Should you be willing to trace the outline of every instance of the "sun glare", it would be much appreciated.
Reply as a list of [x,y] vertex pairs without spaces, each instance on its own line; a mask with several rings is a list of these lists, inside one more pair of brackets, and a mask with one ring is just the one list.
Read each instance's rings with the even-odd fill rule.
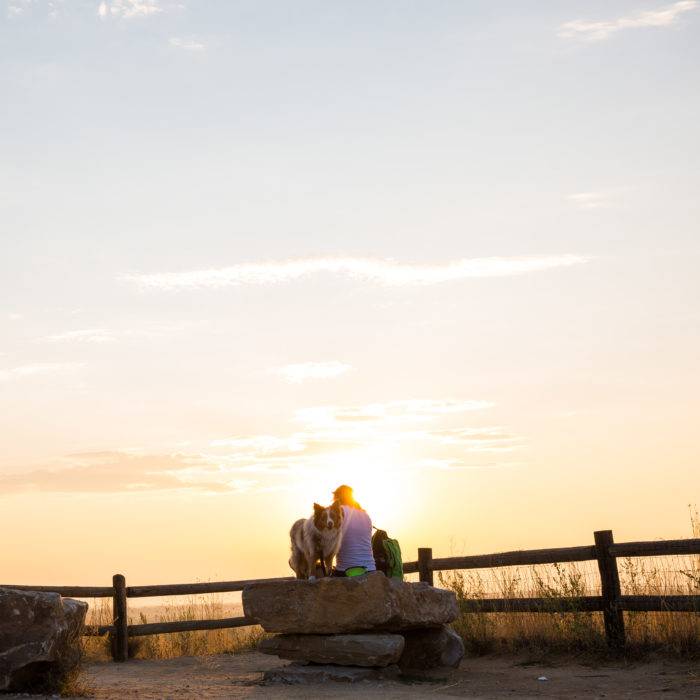
[[407,502],[411,498],[410,479],[410,471],[406,470],[389,448],[383,447],[369,448],[333,455],[323,467],[308,475],[304,481],[303,487],[304,497],[309,499],[309,508],[314,500],[325,505],[331,502],[333,489],[342,484],[348,484],[353,488],[356,499],[369,514],[374,525],[382,529],[395,530],[401,525],[402,518],[410,511]]

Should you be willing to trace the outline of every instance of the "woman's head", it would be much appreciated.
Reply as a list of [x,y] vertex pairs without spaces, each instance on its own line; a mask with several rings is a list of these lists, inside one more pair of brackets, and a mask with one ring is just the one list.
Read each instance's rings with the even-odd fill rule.
[[353,490],[350,486],[343,484],[336,489],[333,493],[334,500],[343,505],[354,507],[359,507],[354,498]]

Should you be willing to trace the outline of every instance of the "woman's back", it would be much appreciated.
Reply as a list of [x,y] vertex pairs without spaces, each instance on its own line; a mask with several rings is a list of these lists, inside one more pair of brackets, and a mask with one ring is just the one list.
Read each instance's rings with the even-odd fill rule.
[[353,567],[364,567],[369,571],[375,571],[376,567],[373,556],[371,543],[372,523],[368,514],[363,510],[349,506],[343,505],[343,522],[342,529],[343,535],[335,566],[340,572]]

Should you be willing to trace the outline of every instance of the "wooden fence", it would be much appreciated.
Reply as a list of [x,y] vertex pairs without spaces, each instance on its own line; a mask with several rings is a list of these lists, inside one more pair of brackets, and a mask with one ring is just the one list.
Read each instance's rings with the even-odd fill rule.
[[[597,561],[601,583],[601,595],[564,598],[516,598],[472,599],[462,602],[462,612],[498,613],[502,612],[569,613],[599,611],[603,613],[606,638],[611,648],[618,649],[625,645],[624,611],[700,612],[700,595],[658,595],[636,596],[622,595],[617,564],[617,558],[700,554],[700,538],[675,540],[614,543],[612,530],[594,532],[594,544],[574,547],[515,551],[490,554],[443,558],[433,558],[431,548],[419,548],[417,561],[404,562],[404,573],[419,573],[419,580],[433,585],[434,571],[477,569],[589,561]],[[246,586],[266,581],[295,580],[291,577],[184,584],[171,584],[128,587],[122,574],[115,574],[110,587],[1,585],[13,589],[56,592],[64,596],[83,598],[98,598],[111,597],[113,601],[113,624],[103,626],[86,626],[85,635],[110,635],[112,639],[112,653],[114,661],[126,661],[128,657],[128,639],[135,636],[240,627],[254,625],[255,621],[245,617],[138,624],[128,624],[127,599],[132,598],[231,592],[242,591]]]

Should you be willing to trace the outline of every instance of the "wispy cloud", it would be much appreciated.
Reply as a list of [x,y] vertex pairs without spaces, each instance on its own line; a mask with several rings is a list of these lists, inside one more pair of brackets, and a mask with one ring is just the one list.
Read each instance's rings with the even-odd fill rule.
[[16,313],[8,313],[6,318],[10,321],[17,321],[22,319],[23,318],[22,314]]
[[26,491],[77,493],[84,492],[138,492],[184,490],[216,493],[247,490],[255,484],[254,480],[238,477],[197,456],[173,455],[136,455],[118,451],[69,455],[50,467],[4,475],[0,475],[0,492],[8,493]]
[[171,37],[168,43],[172,46],[187,51],[200,52],[206,50],[206,45],[193,39],[187,39],[179,37]]
[[567,195],[566,199],[571,203],[581,209],[591,209],[604,208],[610,205],[611,201],[611,194],[608,192],[599,192],[591,191],[589,192],[580,192]]
[[461,259],[434,265],[400,263],[393,260],[372,258],[335,257],[294,259],[254,263],[243,263],[223,268],[177,272],[145,274],[125,274],[123,278],[141,286],[165,290],[195,288],[216,288],[249,284],[254,285],[276,284],[296,280],[312,274],[326,273],[364,281],[394,286],[409,285],[430,285],[470,278],[510,276],[587,263],[587,256],[565,255],[530,257],[500,257]]
[[469,463],[458,459],[444,458],[446,459],[426,459],[421,461],[420,466],[426,469],[433,469],[443,471],[456,471],[515,468],[524,466],[524,463],[515,461],[503,462],[504,461],[490,462]]
[[93,329],[83,329],[48,335],[41,339],[47,342],[69,342],[74,341],[88,343],[106,343],[113,342],[118,338],[118,333],[109,329],[99,328]]
[[339,361],[328,361],[326,362],[309,362],[293,364],[289,364],[284,366],[271,368],[268,372],[279,376],[291,383],[301,383],[308,380],[334,378],[346,373],[352,369],[351,365],[343,363]]
[[476,400],[441,399],[437,400],[421,399],[411,399],[349,407],[339,406],[320,406],[301,409],[295,412],[296,421],[318,428],[323,427],[346,426],[353,423],[412,423],[430,420],[442,415],[482,410],[493,406],[492,402]]
[[[329,407],[297,413],[306,422],[302,429],[286,434],[238,435],[211,440],[206,444],[182,446],[172,452],[149,454],[138,448],[68,455],[49,464],[0,476],[0,494],[28,491],[77,492],[129,492],[184,491],[209,494],[294,489],[302,481],[316,482],[320,473],[326,475],[329,469],[340,474],[371,475],[374,469],[405,474],[406,470],[460,470],[508,467],[514,464],[511,453],[524,447],[525,441],[498,426],[474,426],[448,427],[456,420],[463,420],[460,414],[485,406],[484,402],[464,400],[422,400],[371,403],[363,406]],[[423,429],[427,420],[431,429]]]
[[65,0],[7,0],[7,18],[20,18],[24,16],[34,15],[45,16],[52,20],[57,19],[67,11],[73,11],[91,13],[96,12],[101,19],[112,18],[130,19],[155,15],[184,5],[176,0],[103,0],[99,2],[65,2]]
[[682,14],[694,10],[699,6],[697,0],[682,0],[673,4],[662,6],[656,9],[632,13],[614,19],[593,21],[578,19],[564,23],[559,28],[558,35],[563,38],[570,39],[577,39],[590,42],[602,41],[608,39],[618,32],[629,29],[655,27],[664,27],[673,25]]
[[33,5],[33,0],[8,0],[7,7],[7,17],[11,19],[19,17],[26,13]]
[[103,18],[112,17],[127,19],[150,16],[156,14],[161,13],[163,10],[158,0],[109,0],[111,1],[103,0],[98,6],[97,12],[99,16]]
[[334,432],[320,431],[302,431],[286,435],[267,435],[237,436],[210,441],[209,449],[216,453],[217,457],[231,464],[244,464],[249,471],[261,466],[280,468],[300,460],[307,462],[312,458],[356,449],[364,445],[365,435],[341,435]]
[[[483,455],[490,453],[509,453],[524,449],[526,445],[524,438],[510,434],[499,427],[466,427],[428,431],[414,430],[401,425],[390,426],[374,424],[346,425],[309,429],[287,435],[270,435],[238,436],[211,441],[207,458],[247,472],[276,471],[291,474],[298,471],[334,463],[340,458],[366,453],[368,449],[384,446],[403,453],[401,465],[407,468],[424,467],[431,459],[450,460],[466,466],[480,466],[483,462]],[[474,454],[481,455],[474,461]]]
[[43,375],[58,374],[63,374],[72,372],[79,369],[84,366],[82,363],[69,362],[71,363],[41,363],[29,364],[8,369],[0,370],[0,382],[6,382]]
[[431,431],[424,433],[424,438],[434,440],[440,444],[464,447],[468,452],[508,452],[520,449],[524,446],[523,438],[506,433],[502,427],[482,427],[480,428],[455,428]]
[[175,323],[167,325],[155,325],[145,328],[112,328],[104,327],[77,329],[50,334],[37,339],[42,342],[55,343],[75,343],[98,344],[112,343],[120,340],[144,338],[151,339],[193,330],[208,325],[206,320]]

